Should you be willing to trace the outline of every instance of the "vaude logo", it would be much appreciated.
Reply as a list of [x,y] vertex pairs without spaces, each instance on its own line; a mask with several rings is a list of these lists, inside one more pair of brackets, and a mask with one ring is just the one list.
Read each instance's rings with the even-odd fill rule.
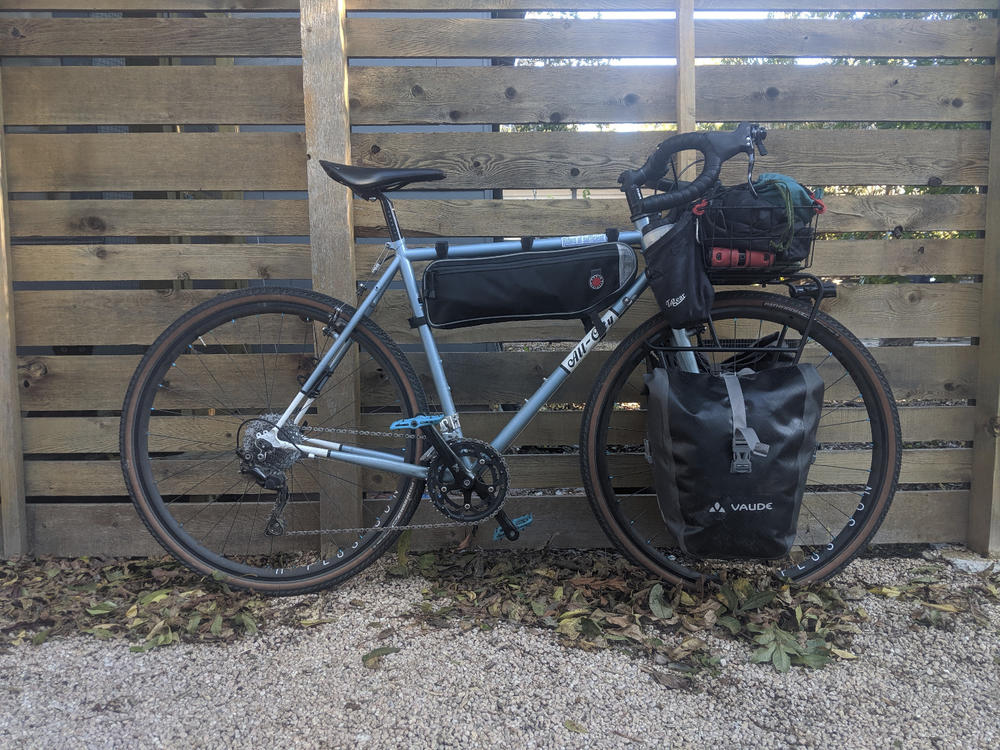
[[[773,503],[769,502],[759,502],[757,503],[730,503],[729,506],[732,511],[737,512],[756,512],[773,510]],[[717,501],[707,512],[714,513],[724,514],[728,511]]]
[[730,504],[731,509],[734,511],[768,511],[773,510],[773,505],[770,501],[766,503],[761,502],[757,503],[750,503]]
[[682,294],[676,297],[666,300],[666,307],[676,307],[683,303],[686,298],[686,293],[682,293]]

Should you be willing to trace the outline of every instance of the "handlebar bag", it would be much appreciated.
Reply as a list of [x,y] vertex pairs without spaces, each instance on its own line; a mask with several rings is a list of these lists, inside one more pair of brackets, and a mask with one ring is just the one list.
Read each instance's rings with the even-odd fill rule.
[[706,272],[702,258],[695,242],[695,222],[690,210],[681,212],[676,222],[663,221],[649,224],[643,228],[642,243],[648,280],[659,306],[673,328],[681,328],[689,324],[699,323],[708,319],[714,299],[714,289]]
[[757,371],[746,369],[736,374],[691,373],[657,368],[645,376],[648,391],[647,442],[657,500],[664,522],[683,552],[699,558],[746,559],[774,559],[786,556],[794,542],[808,471],[813,460],[825,383],[811,364],[798,364]]
[[427,321],[433,327],[446,329],[509,321],[540,319],[588,319],[592,313],[608,308],[636,277],[638,264],[635,250],[626,244],[610,242],[598,245],[547,251],[531,251],[476,258],[436,260],[428,265],[423,275],[423,299]]
[[708,199],[701,217],[700,236],[708,246],[746,250],[774,252],[781,264],[802,262],[808,258],[814,236],[814,218],[824,210],[823,204],[813,193],[790,177],[774,173],[760,175],[753,185],[756,195],[747,183],[720,189]]

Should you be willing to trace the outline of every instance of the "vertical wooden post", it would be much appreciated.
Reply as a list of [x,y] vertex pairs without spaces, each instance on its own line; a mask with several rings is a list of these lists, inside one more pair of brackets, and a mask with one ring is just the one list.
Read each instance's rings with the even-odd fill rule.
[[6,178],[7,164],[4,136],[3,93],[3,77],[0,69],[0,257],[0,349],[0,403],[3,409],[0,419],[0,521],[3,557],[8,558],[28,553],[22,449],[21,414],[18,382],[13,295],[13,268]]
[[[696,126],[695,97],[695,59],[694,0],[677,0],[676,20],[675,24],[676,36],[677,81],[676,86],[676,118],[678,132],[689,132],[694,130]],[[677,166],[679,171],[688,167],[695,160],[691,151],[677,155]],[[684,179],[691,180],[696,176],[685,174]]]
[[[301,0],[300,11],[303,66],[303,85],[307,154],[310,236],[313,288],[353,305],[356,299],[352,197],[349,190],[329,178],[318,163],[320,158],[350,164],[350,129],[345,22],[346,13],[345,0]],[[320,505],[320,528],[350,528],[359,526],[361,521],[361,471],[351,464],[337,463],[331,470],[337,477],[324,475]],[[358,378],[335,378],[337,384],[328,389],[317,403],[321,410],[317,422],[323,422],[325,408],[337,403],[337,426],[351,428],[359,424]],[[357,354],[354,350],[341,364],[344,373],[355,371]],[[343,407],[353,401],[353,409]]]
[[[982,293],[982,300],[973,459],[968,544],[974,551],[992,556],[1000,555],[1000,453],[998,443],[1000,435],[1000,65],[995,68],[989,159],[986,232]],[[1000,38],[998,38],[998,55],[1000,55]]]

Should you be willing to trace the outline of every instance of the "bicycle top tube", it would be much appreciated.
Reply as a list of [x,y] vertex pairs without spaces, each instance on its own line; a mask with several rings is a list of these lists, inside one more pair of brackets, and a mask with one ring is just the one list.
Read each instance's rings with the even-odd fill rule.
[[[522,252],[526,248],[520,239],[479,243],[472,243],[448,245],[447,258],[468,258]],[[608,242],[608,237],[605,233],[595,234],[539,238],[534,238],[530,246],[530,250],[550,250],[585,246]],[[395,249],[397,253],[411,262],[427,261],[439,258],[437,248],[429,246],[406,247],[405,240]],[[632,245],[638,245],[641,236],[639,231],[629,230],[619,232],[617,241]]]

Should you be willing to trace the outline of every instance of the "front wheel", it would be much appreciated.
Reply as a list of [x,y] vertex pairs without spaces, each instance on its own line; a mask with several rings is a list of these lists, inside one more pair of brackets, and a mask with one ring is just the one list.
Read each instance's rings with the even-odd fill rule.
[[[338,583],[375,561],[398,537],[397,527],[408,522],[421,496],[423,482],[327,459],[306,458],[295,450],[276,448],[260,438],[280,416],[355,311],[345,304],[311,291],[255,288],[222,295],[195,308],[171,325],[147,351],[132,379],[123,405],[120,438],[124,477],[139,516],[159,543],[172,555],[192,569],[238,587],[275,594],[304,593]],[[350,335],[346,352],[306,413],[288,422],[280,437],[293,445],[311,437],[391,453],[407,464],[419,460],[421,441],[412,433],[387,433],[389,422],[424,412],[425,395],[406,357],[378,326],[364,317]],[[271,481],[262,485],[249,468],[267,472]]]
[[[894,492],[901,461],[901,434],[896,406],[884,376],[862,343],[834,319],[820,311],[813,322],[800,361],[813,363],[825,382],[825,393],[817,437],[817,453],[807,478],[796,540],[787,558],[763,563],[784,577],[801,582],[824,580],[838,571],[867,545],[885,516]],[[609,538],[633,561],[672,583],[688,585],[716,576],[733,563],[691,558],[680,550],[666,528],[658,508],[650,470],[643,453],[646,431],[643,375],[656,367],[673,367],[677,346],[664,316],[656,315],[641,325],[620,344],[601,371],[584,412],[580,445],[583,482],[593,510]],[[774,363],[787,362],[799,344],[809,318],[810,305],[778,295],[750,290],[718,293],[712,311],[712,326],[691,334],[691,344],[710,349],[698,355],[701,370],[763,369]],[[713,346],[726,351],[711,352]]]

